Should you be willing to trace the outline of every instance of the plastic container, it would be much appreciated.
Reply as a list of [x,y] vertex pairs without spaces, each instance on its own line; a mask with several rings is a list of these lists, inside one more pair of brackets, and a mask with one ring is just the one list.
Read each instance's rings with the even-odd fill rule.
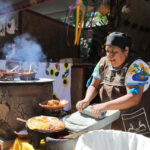
[[80,136],[76,144],[75,150],[96,150],[100,149],[105,150],[149,150],[150,144],[150,138],[148,138],[142,135],[134,133],[128,132],[119,131],[115,130],[94,130],[96,131],[92,131]]

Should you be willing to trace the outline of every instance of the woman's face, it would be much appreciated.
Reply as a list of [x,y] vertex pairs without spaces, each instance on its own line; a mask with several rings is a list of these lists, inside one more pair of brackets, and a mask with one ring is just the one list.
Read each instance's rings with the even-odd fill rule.
[[122,52],[121,48],[117,47],[118,46],[107,45],[106,48],[106,55],[112,66],[116,68],[120,67],[125,61],[128,55],[129,49],[130,48],[126,47],[124,52],[123,50]]

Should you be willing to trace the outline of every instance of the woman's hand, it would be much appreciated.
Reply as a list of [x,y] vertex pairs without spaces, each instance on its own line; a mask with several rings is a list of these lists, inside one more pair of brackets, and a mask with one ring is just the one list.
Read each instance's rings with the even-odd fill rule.
[[84,99],[77,102],[76,106],[77,110],[81,112],[84,108],[90,104],[90,103],[95,97],[98,93],[98,90],[100,85],[100,81],[94,78],[93,78],[91,83],[86,92],[86,95]]
[[89,102],[87,100],[83,99],[84,100],[79,100],[81,101],[77,102],[76,107],[78,111],[82,112],[82,111],[85,107],[89,105]]
[[100,103],[102,104],[96,104],[91,107],[91,111],[92,115],[96,118],[98,118],[100,112],[104,112],[105,110],[105,106],[106,108],[105,103]]

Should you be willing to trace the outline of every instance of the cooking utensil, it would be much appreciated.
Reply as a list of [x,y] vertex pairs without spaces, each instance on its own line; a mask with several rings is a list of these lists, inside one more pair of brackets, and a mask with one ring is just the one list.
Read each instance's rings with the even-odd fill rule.
[[[31,118],[26,121],[26,120],[19,118],[17,118],[17,120],[25,123],[25,126],[27,130],[29,135],[30,135],[32,140],[32,144],[35,149],[38,149],[39,148],[41,139],[43,139],[48,136],[51,137],[57,137],[63,135],[64,135],[64,133],[68,131],[65,127],[65,126],[59,130],[54,131],[48,130],[31,129],[29,127],[29,121]],[[41,116],[34,116],[36,117],[32,117],[32,118],[39,117]],[[51,118],[50,116],[46,116],[46,117]]]
[[76,138],[76,137],[86,133],[89,131],[79,131],[81,132],[73,133],[63,137],[65,139],[71,139]]
[[19,117],[15,118],[19,121],[26,123],[27,121],[21,118],[17,118]]
[[36,71],[22,70],[21,70],[16,74],[18,74],[21,80],[35,80]]
[[65,126],[64,122],[57,118],[58,117],[44,116],[35,116],[37,117],[33,117],[29,119],[28,118],[27,124],[29,129],[32,130],[36,130],[40,132],[45,132],[43,133],[47,132],[51,133],[54,132],[58,132],[62,130],[64,130]]
[[14,69],[9,70],[9,72],[12,72],[16,70],[19,66],[18,65],[13,68]]
[[30,74],[32,69],[32,64],[30,64],[29,71]]
[[49,109],[47,110],[52,109],[50,110],[60,109],[64,107],[69,104],[69,101],[68,100],[61,99],[56,101],[59,101],[59,104],[57,105],[53,104],[55,105],[49,105],[49,103],[48,102],[52,100],[47,100],[40,103],[39,102],[39,106],[45,109]]
[[27,130],[17,130],[19,131],[14,131],[14,132],[18,137],[23,138],[27,138],[28,134]]
[[[65,123],[64,125],[63,121],[59,120],[57,117],[43,116],[37,116],[33,117],[27,120],[27,121],[23,119],[19,118],[16,118],[17,120],[22,122],[26,123],[26,125],[28,129],[43,133],[53,133],[61,131],[65,129]],[[41,125],[37,123],[40,122],[39,123],[45,122],[44,118],[45,118],[47,123],[50,122],[52,122],[54,126],[54,124],[56,124],[56,128],[49,128],[53,125],[51,124],[47,124],[51,126],[47,128],[49,129],[39,129],[37,128]],[[32,125],[32,124],[35,120],[35,124]],[[42,125],[44,125],[43,123]],[[37,122],[36,121],[37,119]],[[60,124],[57,124],[58,123]]]
[[14,80],[16,73],[17,72],[9,72],[5,70],[0,70],[0,80],[6,81],[13,80]]

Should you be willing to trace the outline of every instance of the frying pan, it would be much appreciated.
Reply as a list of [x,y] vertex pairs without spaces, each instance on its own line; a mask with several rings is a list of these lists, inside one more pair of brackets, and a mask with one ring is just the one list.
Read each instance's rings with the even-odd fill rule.
[[19,118],[17,118],[17,120],[25,123],[25,126],[27,130],[29,135],[31,138],[32,144],[35,149],[38,149],[40,147],[40,143],[41,139],[45,139],[47,136],[55,138],[54,137],[56,138],[63,135],[67,135],[69,133],[68,129],[65,128],[65,126],[59,130],[54,131],[48,130],[31,129],[29,127],[28,122],[31,118],[30,117],[27,121],[23,119]]
[[[58,119],[58,120],[62,122],[63,126],[64,124],[64,127],[56,130],[47,130],[49,129],[45,130],[35,129],[30,129],[29,127],[29,123],[30,119],[38,117],[37,118],[37,119],[43,116],[37,116],[35,117],[29,118],[27,121],[23,119],[19,118],[17,118],[17,120],[22,122],[26,123],[26,127],[30,130],[32,130],[43,133],[57,133],[64,130],[65,129],[65,123],[63,123],[63,121],[62,121]],[[53,117],[45,116],[49,119],[53,118],[57,118],[55,117]]]

